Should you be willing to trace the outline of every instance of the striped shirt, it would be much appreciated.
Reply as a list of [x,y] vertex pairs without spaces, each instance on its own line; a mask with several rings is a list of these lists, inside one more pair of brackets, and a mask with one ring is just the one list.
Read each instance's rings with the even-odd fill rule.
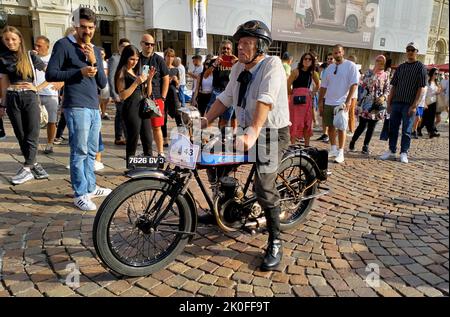
[[405,103],[411,105],[413,104],[416,98],[417,92],[419,88],[426,87],[427,76],[427,72],[425,66],[420,61],[416,61],[418,62],[410,63],[406,62],[400,65],[396,71],[392,80],[391,84],[395,89],[395,94],[393,98],[392,102],[397,103]]

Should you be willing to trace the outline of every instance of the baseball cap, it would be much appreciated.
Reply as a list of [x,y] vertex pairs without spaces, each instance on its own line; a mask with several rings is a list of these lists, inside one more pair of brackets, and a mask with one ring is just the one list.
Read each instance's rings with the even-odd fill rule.
[[418,51],[419,51],[418,45],[414,42],[410,42],[406,47],[407,48],[411,47]]
[[290,56],[289,52],[284,52],[282,56],[282,60],[287,60],[291,58],[291,54]]

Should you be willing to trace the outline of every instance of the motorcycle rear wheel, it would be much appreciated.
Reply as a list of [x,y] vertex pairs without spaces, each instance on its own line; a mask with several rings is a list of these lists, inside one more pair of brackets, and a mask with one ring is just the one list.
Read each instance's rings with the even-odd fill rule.
[[155,217],[156,211],[144,216],[144,212],[148,205],[153,206],[159,201],[164,198],[162,208],[170,202],[171,196],[164,194],[170,192],[170,184],[163,181],[144,179],[127,181],[115,189],[103,202],[95,218],[93,229],[93,241],[97,254],[107,267],[119,274],[132,277],[149,275],[163,268],[174,260],[183,250],[189,239],[189,235],[182,232],[190,232],[192,218],[188,203],[182,195],[177,196],[168,213],[157,227],[152,227],[151,222]]
[[[311,163],[305,159],[301,159],[300,157],[292,157],[283,161],[280,166],[276,183],[281,196],[281,214],[286,216],[280,218],[280,227],[281,231],[286,231],[294,228],[305,221],[308,214],[314,204],[315,198],[313,198],[306,200],[300,200],[304,197],[314,195],[317,191],[318,184],[316,183],[305,190],[306,187],[314,182],[316,178],[316,173]],[[295,199],[293,194],[287,187],[281,177],[281,176],[286,180],[289,185],[294,191],[297,196]],[[303,195],[298,194],[305,189]]]

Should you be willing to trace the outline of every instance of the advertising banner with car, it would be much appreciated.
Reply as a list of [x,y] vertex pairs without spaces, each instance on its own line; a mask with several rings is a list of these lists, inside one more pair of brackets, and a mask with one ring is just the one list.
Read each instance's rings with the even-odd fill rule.
[[312,43],[326,45],[333,45],[338,42],[347,47],[372,48],[375,31],[378,15],[378,0],[277,0],[273,0],[273,7],[272,31],[274,39],[284,41],[295,42]]

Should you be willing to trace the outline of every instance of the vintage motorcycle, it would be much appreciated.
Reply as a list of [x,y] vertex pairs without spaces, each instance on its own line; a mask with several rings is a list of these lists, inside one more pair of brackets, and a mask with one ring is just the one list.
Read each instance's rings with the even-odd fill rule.
[[[225,232],[240,231],[254,233],[264,230],[266,224],[263,210],[250,189],[256,169],[255,164],[248,161],[245,155],[229,155],[225,153],[210,153],[203,149],[218,141],[217,137],[204,146],[200,155],[200,146],[192,144],[193,125],[200,120],[200,115],[196,108],[181,108],[185,134],[172,138],[166,169],[150,168],[138,168],[128,172],[129,180],[117,187],[103,202],[96,215],[93,227],[93,239],[96,251],[103,262],[113,271],[126,276],[145,276],[161,269],[173,261],[193,238],[196,232],[198,216],[197,201],[191,190],[192,182],[195,179],[220,229]],[[304,221],[316,198],[329,192],[325,189],[318,186],[328,178],[328,151],[309,147],[291,146],[285,153],[279,166],[276,186],[281,196],[281,231],[294,228]],[[211,197],[199,175],[199,170],[206,170],[215,175],[217,181]],[[243,186],[236,177],[228,176],[244,165],[251,169]]]

